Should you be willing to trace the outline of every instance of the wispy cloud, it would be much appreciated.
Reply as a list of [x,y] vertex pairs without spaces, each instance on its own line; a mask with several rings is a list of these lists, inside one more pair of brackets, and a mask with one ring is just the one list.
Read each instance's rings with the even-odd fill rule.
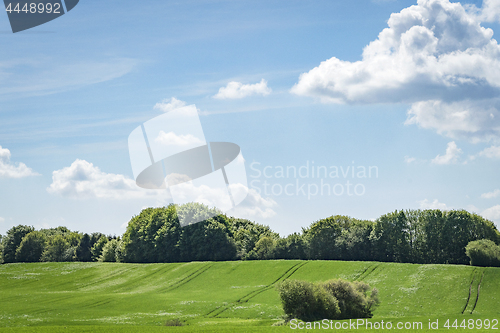
[[[63,60],[50,58],[35,61],[22,59],[15,61],[0,63],[0,95],[8,95],[9,97],[37,95],[44,95],[56,93],[111,80],[121,77],[132,71],[137,64],[137,60],[126,58],[113,59],[96,61],[91,60],[77,61],[69,63]],[[15,76],[10,75],[11,72],[16,72]]]
[[495,189],[494,191],[481,194],[481,198],[489,199],[498,197],[499,195],[500,197],[500,189]]

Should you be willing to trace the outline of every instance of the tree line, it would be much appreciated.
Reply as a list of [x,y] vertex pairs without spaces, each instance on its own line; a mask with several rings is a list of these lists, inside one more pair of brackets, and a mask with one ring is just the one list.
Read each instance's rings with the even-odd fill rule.
[[[184,205],[145,209],[130,220],[124,234],[118,237],[95,233],[90,234],[74,232],[64,227],[36,230],[32,227],[21,225],[11,228],[4,237],[0,237],[0,262],[79,261],[127,262],[136,263],[241,260],[290,259],[336,260],[356,260],[415,263],[469,264],[470,260],[465,249],[469,242],[485,239],[500,245],[500,233],[492,222],[478,215],[462,210],[441,211],[437,210],[402,210],[382,215],[376,221],[360,220],[345,216],[336,215],[315,222],[300,232],[282,238],[268,227],[248,220],[227,216],[214,209],[195,202]],[[181,228],[178,216],[199,216],[205,221]]]

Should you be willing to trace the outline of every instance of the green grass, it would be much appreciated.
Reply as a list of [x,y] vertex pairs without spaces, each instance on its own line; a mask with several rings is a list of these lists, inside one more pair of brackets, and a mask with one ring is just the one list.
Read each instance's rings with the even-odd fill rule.
[[[270,327],[283,316],[275,284],[287,278],[321,281],[339,277],[350,280],[364,281],[379,289],[381,304],[374,314],[373,321],[405,321],[410,318],[427,323],[429,319],[500,318],[500,269],[452,265],[423,265],[369,262],[307,261],[285,261],[203,262],[162,264],[61,263],[12,264],[0,266],[0,332],[115,332],[155,332],[159,331],[236,332],[286,331],[290,327]],[[165,322],[178,318],[186,325],[182,327],[164,327]],[[475,309],[479,280],[482,284]]]

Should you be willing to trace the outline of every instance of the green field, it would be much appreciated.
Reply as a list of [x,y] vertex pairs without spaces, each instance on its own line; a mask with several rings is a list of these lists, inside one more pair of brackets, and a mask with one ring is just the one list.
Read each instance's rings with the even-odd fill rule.
[[[0,332],[129,332],[186,331],[233,332],[290,331],[290,327],[270,327],[282,319],[283,312],[274,285],[287,278],[320,281],[336,278],[364,281],[379,289],[381,302],[371,321],[422,321],[425,332],[429,320],[439,319],[441,327],[446,319],[500,319],[500,268],[483,268],[454,265],[428,265],[364,262],[278,260],[274,261],[200,262],[161,264],[71,263],[8,264],[0,266]],[[165,322],[178,318],[186,325],[182,327],[165,327]],[[478,283],[481,282],[480,294],[477,298]]]

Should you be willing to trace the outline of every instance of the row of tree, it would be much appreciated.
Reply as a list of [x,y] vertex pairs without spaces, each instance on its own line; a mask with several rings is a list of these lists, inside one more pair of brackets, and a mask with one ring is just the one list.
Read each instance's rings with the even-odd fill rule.
[[[438,210],[417,210],[397,211],[381,216],[375,221],[360,220],[344,216],[334,216],[315,222],[300,232],[282,238],[268,227],[247,220],[230,217],[200,204],[191,203],[180,206],[171,205],[163,208],[147,208],[131,219],[123,236],[118,238],[96,233],[90,235],[73,232],[64,227],[38,230],[23,225],[12,227],[1,240],[0,252],[4,263],[48,261],[110,261],[143,263],[164,262],[283,259],[352,260],[370,260],[396,262],[469,264],[469,259],[464,249],[470,241],[486,239],[500,245],[500,233],[492,222],[463,210],[442,211]],[[179,224],[179,217],[198,216],[206,221],[183,227]]]

